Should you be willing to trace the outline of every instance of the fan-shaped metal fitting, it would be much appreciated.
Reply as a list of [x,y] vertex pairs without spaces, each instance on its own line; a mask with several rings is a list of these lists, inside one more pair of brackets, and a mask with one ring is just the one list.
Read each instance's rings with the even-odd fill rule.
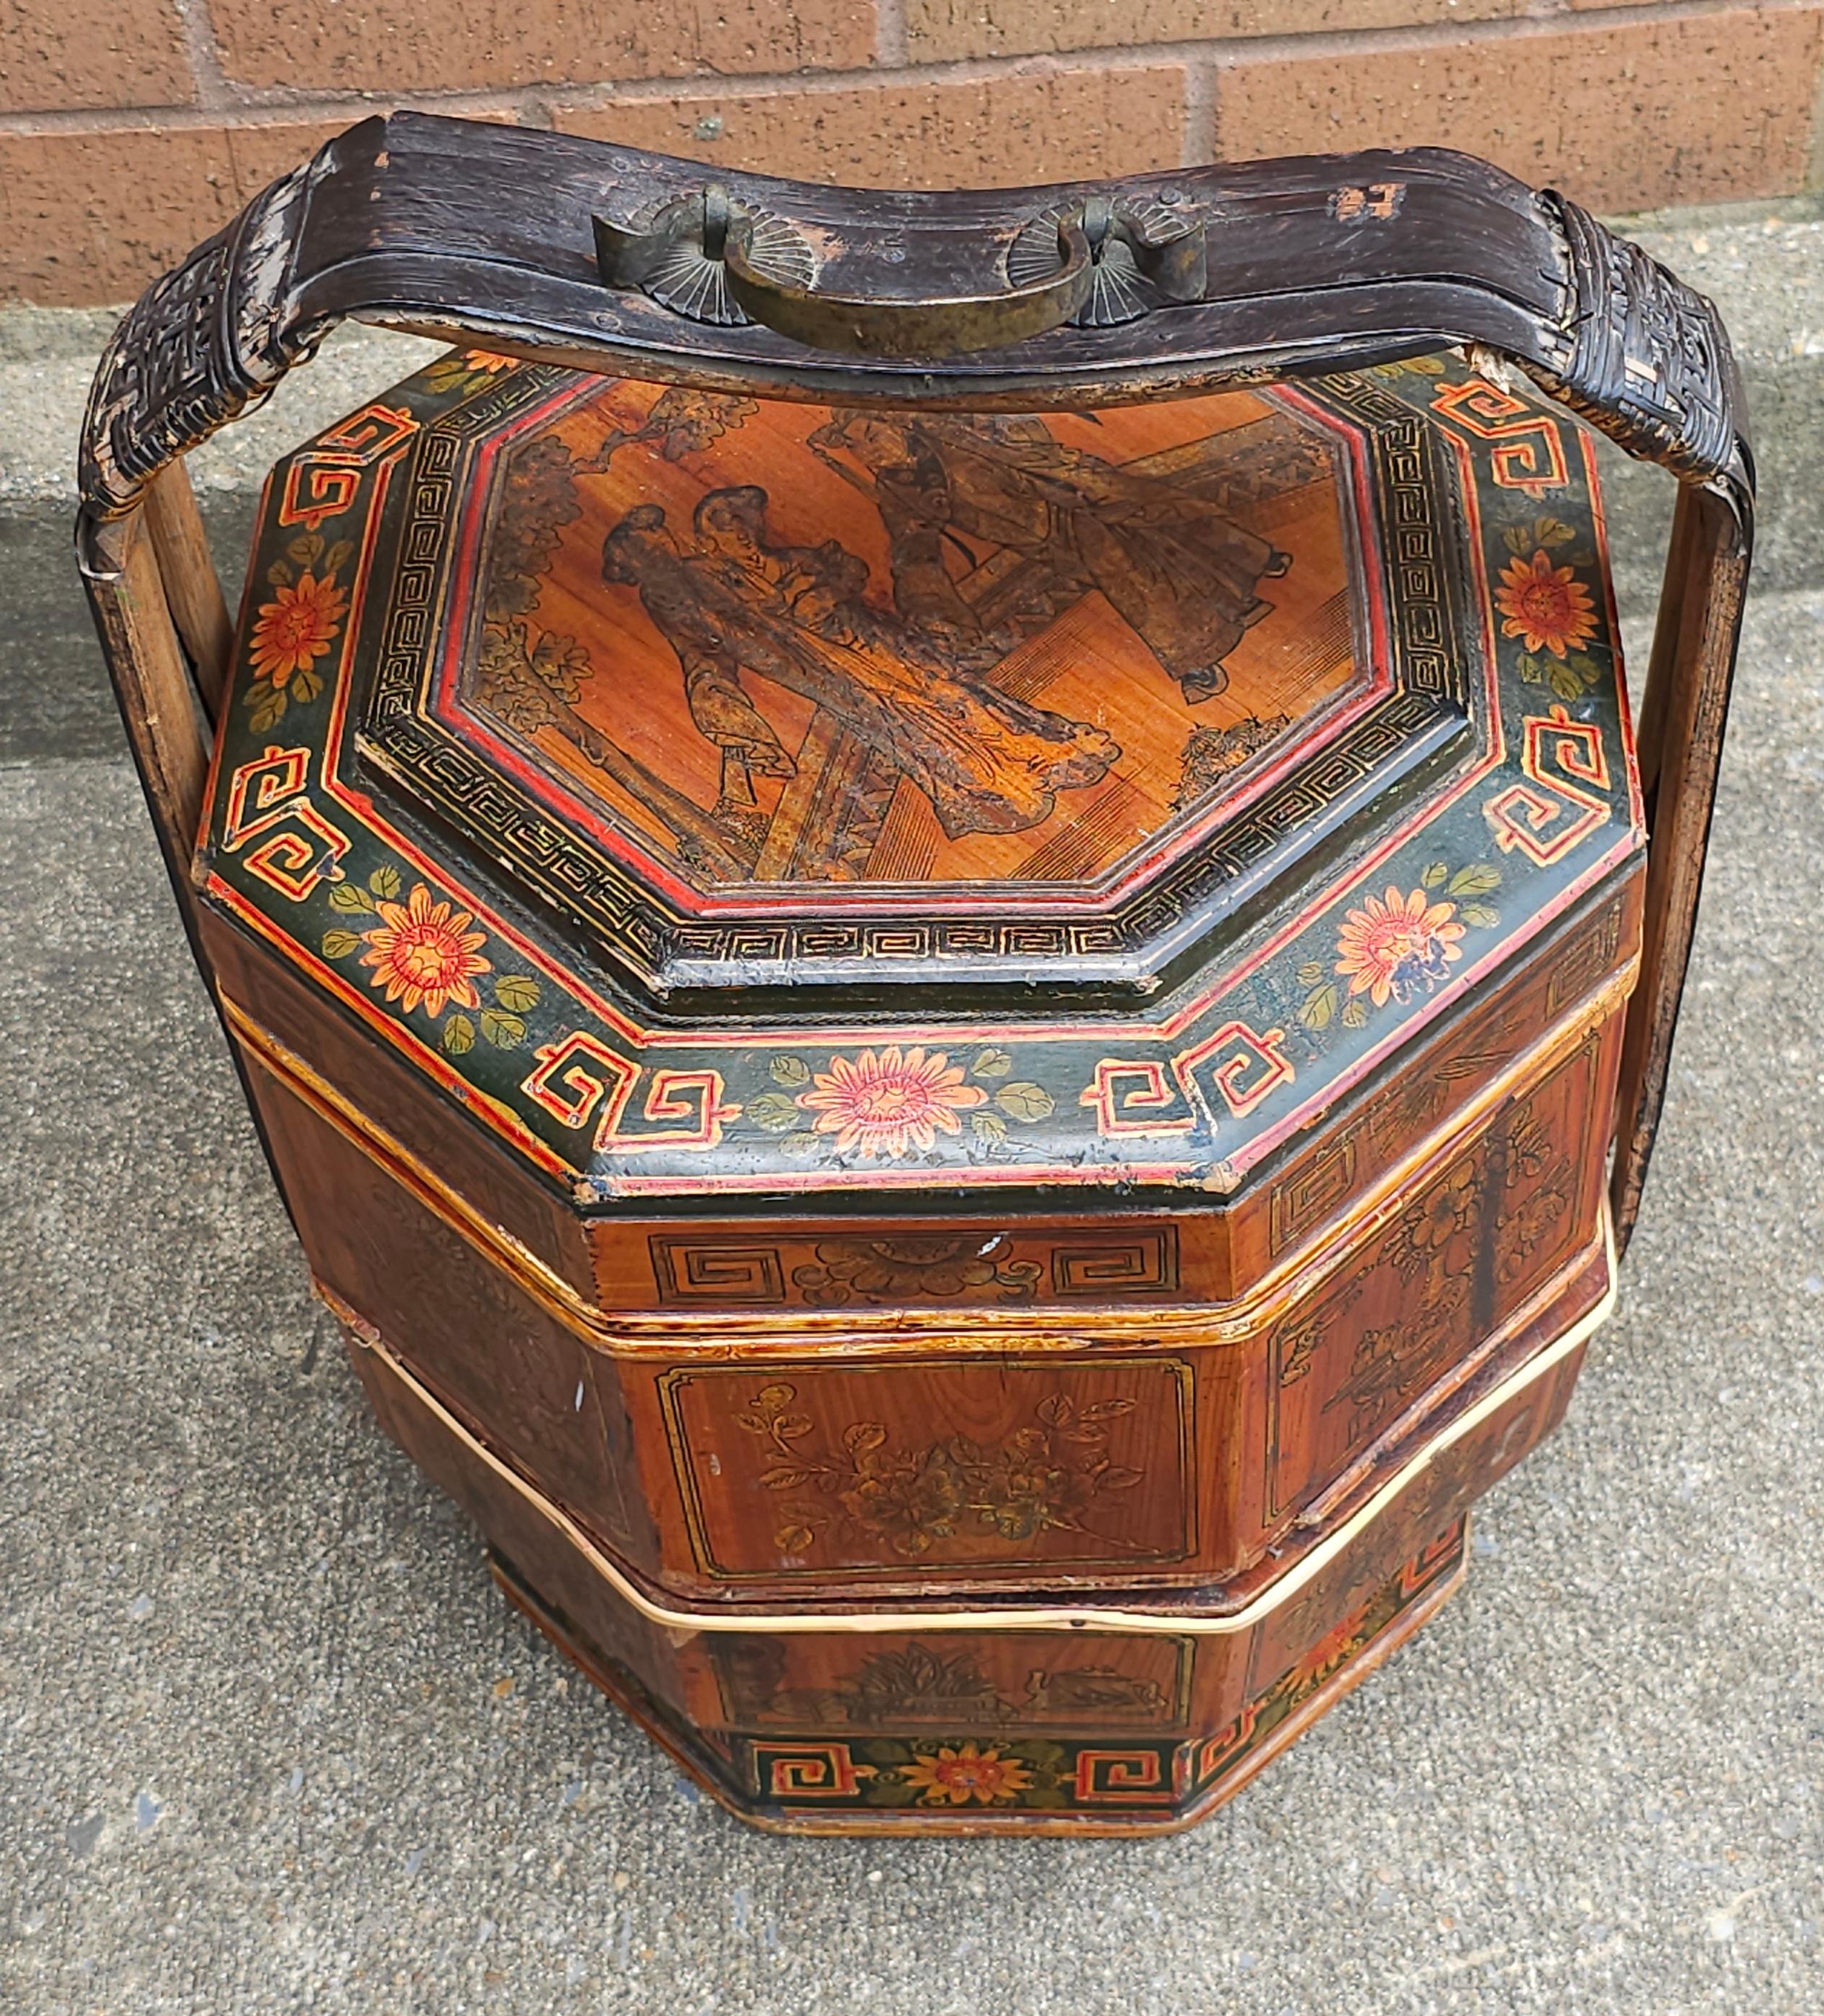
[[1107,327],[1134,321],[1164,303],[1199,299],[1203,292],[1205,264],[1202,224],[1153,199],[1131,200],[1094,196],[1078,204],[1056,206],[1027,221],[1008,248],[1006,267],[1009,282],[1016,286],[1030,284],[1054,268],[1058,262],[1058,225],[1067,214],[1078,214],[1092,250],[1092,266],[1088,298],[1070,321],[1077,327]]
[[692,321],[721,326],[744,326],[752,320],[730,288],[725,253],[733,237],[747,266],[774,286],[804,289],[815,279],[818,263],[808,243],[793,225],[767,211],[736,202],[722,185],[712,183],[697,193],[677,199],[661,208],[644,229],[631,229],[599,216],[593,220],[599,268],[605,283],[617,286],[637,286],[653,299]]

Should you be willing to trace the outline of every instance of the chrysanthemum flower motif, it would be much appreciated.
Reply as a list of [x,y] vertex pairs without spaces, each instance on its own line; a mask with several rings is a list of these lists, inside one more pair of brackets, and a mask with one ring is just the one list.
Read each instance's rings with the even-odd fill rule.
[[486,940],[484,933],[469,931],[473,916],[445,901],[434,903],[425,884],[415,884],[405,905],[382,900],[376,905],[382,923],[361,934],[369,948],[360,963],[374,969],[369,984],[384,989],[387,1002],[401,999],[408,1013],[422,1004],[429,1015],[436,1019],[450,1002],[472,1010],[480,1006],[473,977],[491,970],[491,962],[476,955]]
[[448,351],[427,367],[426,381],[429,390],[441,396],[455,391],[473,391],[485,387],[495,375],[518,369],[518,360],[482,349],[473,348]]
[[1361,908],[1349,911],[1338,937],[1337,974],[1348,977],[1350,995],[1368,994],[1374,1007],[1383,1006],[1390,997],[1408,1002],[1422,986],[1427,991],[1446,975],[1448,964],[1461,959],[1465,926],[1454,920],[1457,905],[1449,902],[1430,903],[1422,888],[1404,896],[1397,887],[1389,887],[1383,898],[1369,897]]
[[1561,660],[1595,636],[1598,625],[1591,592],[1568,566],[1554,568],[1546,551],[1536,549],[1531,562],[1516,557],[1503,571],[1495,597],[1506,636],[1521,639],[1527,652],[1545,651]]
[[927,1151],[934,1146],[938,1132],[959,1133],[958,1114],[984,1103],[986,1095],[980,1088],[966,1084],[964,1067],[951,1065],[947,1053],[891,1045],[878,1053],[865,1049],[854,1058],[833,1057],[829,1071],[815,1075],[811,1089],[797,1095],[799,1106],[816,1114],[815,1131],[833,1136],[839,1151],[858,1148],[864,1157],[901,1157],[911,1145]]
[[1408,1211],[1402,1221],[1414,1248],[1426,1254],[1440,1252],[1459,1234],[1472,1229],[1481,1198],[1475,1164],[1470,1161],[1458,1165],[1430,1193]]
[[1031,1771],[996,1745],[978,1746],[971,1741],[956,1746],[940,1746],[934,1755],[918,1754],[912,1762],[898,1768],[902,1782],[918,1792],[922,1803],[929,1805],[992,1805],[1011,1800],[1031,1787]]
[[269,680],[275,687],[283,688],[295,672],[307,670],[329,650],[346,608],[345,592],[331,578],[318,578],[307,569],[295,585],[279,587],[274,599],[261,605],[250,639],[250,661],[255,678]]

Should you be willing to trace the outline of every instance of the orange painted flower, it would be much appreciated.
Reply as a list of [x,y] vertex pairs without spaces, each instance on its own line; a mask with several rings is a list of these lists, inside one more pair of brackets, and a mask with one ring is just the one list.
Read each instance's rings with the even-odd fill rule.
[[282,689],[295,673],[308,670],[329,650],[346,608],[345,592],[329,577],[318,578],[307,569],[295,585],[279,586],[273,599],[261,605],[250,639],[250,657],[254,675]]
[[986,1095],[980,1088],[966,1084],[964,1067],[950,1065],[948,1055],[915,1046],[904,1052],[894,1044],[876,1053],[865,1049],[855,1058],[834,1057],[828,1072],[816,1074],[811,1089],[797,1095],[798,1105],[816,1114],[815,1132],[835,1135],[838,1150],[859,1148],[863,1156],[901,1157],[911,1144],[926,1151],[934,1147],[937,1132],[959,1133],[959,1114],[984,1103]]
[[1360,1650],[1366,1638],[1356,1619],[1348,1619],[1334,1629],[1292,1670],[1285,1688],[1296,1702],[1304,1699],[1346,1664]]
[[1383,1006],[1390,997],[1407,1002],[1422,985],[1427,991],[1446,974],[1448,964],[1459,959],[1465,926],[1454,920],[1457,905],[1452,902],[1430,903],[1422,888],[1403,896],[1397,887],[1389,887],[1384,898],[1369,897],[1361,908],[1349,911],[1338,937],[1337,974],[1349,977],[1351,996],[1368,993],[1374,1006]]
[[361,934],[369,948],[360,963],[374,969],[369,985],[385,988],[387,1002],[402,999],[407,1013],[423,1004],[428,1015],[437,1018],[451,1001],[471,1010],[481,1005],[472,980],[475,975],[491,970],[491,962],[476,955],[486,940],[484,933],[469,931],[472,916],[444,901],[434,904],[425,885],[417,884],[405,905],[382,900],[376,905],[383,923]]
[[434,361],[426,370],[426,381],[429,390],[440,395],[455,391],[474,391],[487,385],[495,375],[517,369],[518,360],[480,349],[452,350]]
[[996,1746],[979,1747],[971,1741],[956,1746],[941,1746],[934,1755],[918,1755],[911,1764],[899,1767],[902,1782],[919,1791],[921,1803],[929,1805],[993,1805],[1009,1801],[1031,1787],[1031,1771]]
[[1597,621],[1591,592],[1568,567],[1554,568],[1546,551],[1537,549],[1531,562],[1516,557],[1504,570],[1494,599],[1503,620],[1502,635],[1522,639],[1527,652],[1546,651],[1562,660],[1574,649],[1585,646],[1596,633]]

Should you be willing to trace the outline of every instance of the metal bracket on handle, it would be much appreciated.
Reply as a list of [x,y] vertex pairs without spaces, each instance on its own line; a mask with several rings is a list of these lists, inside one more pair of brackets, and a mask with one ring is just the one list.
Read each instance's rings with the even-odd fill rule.
[[757,321],[811,347],[885,357],[939,357],[1008,345],[1070,322],[1100,327],[1132,319],[1163,303],[1200,301],[1205,289],[1207,258],[1203,225],[1154,200],[1137,204],[1098,193],[1030,220],[1008,248],[1006,286],[941,295],[858,294],[818,288],[819,261],[803,232],[786,220],[736,200],[722,183],[666,203],[642,229],[593,218],[598,271],[607,286],[635,287],[688,319],[729,327]]
[[[1153,197],[1139,200],[1099,193],[1085,199],[1079,210],[1092,257],[1092,286],[1083,305],[1068,319],[1077,326],[1108,327],[1137,319],[1158,307],[1200,302],[1207,292],[1208,257],[1205,222]],[[1007,256],[1008,277],[1016,284],[1029,279],[1049,257],[1048,240],[1060,214],[1054,210],[1031,221],[1013,242]]]
[[818,264],[808,243],[794,226],[764,211],[736,203],[725,185],[711,183],[664,205],[642,229],[625,226],[598,214],[592,218],[598,269],[604,284],[616,288],[637,288],[689,320],[721,326],[742,326],[756,319],[744,310],[731,284],[729,255],[731,236],[737,247],[736,257],[762,283],[782,289],[806,287],[815,277]]

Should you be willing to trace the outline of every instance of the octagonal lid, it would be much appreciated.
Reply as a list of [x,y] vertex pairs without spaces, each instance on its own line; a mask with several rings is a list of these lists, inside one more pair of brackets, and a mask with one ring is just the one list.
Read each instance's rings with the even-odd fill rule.
[[[495,393],[498,417],[448,430],[435,491],[415,483],[404,551],[388,581],[401,627],[432,570],[437,600],[408,653],[387,653],[366,705],[359,748],[372,769],[580,925],[657,999],[772,987],[826,991],[926,984],[953,1001],[1043,982],[1079,995],[1156,992],[1245,908],[1418,767],[1472,733],[1464,682],[1476,646],[1434,569],[1428,652],[1401,651],[1390,630],[1376,455],[1409,419],[1371,383],[1238,392],[1099,412],[1034,416],[844,409],[532,373]],[[1433,470],[1421,495],[1434,520],[1448,479]]]
[[[268,490],[200,870],[208,895],[543,1170],[588,1196],[700,1192],[732,1127],[741,1143],[722,1186],[780,1194],[826,1187],[830,1155],[866,1183],[1234,1183],[1641,846],[1639,808],[1588,439],[1560,411],[1477,376],[1455,355],[1088,413],[837,409],[619,380],[454,352],[281,463]],[[930,1123],[844,1137],[836,1123],[899,1087]]]

